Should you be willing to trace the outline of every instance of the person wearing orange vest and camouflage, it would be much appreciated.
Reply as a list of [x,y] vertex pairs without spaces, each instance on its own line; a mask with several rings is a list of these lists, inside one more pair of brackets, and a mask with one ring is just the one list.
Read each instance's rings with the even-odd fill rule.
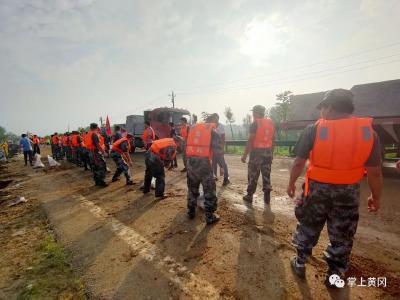
[[213,149],[215,149],[219,146],[220,140],[219,134],[215,131],[216,127],[216,123],[213,123],[211,118],[207,118],[206,123],[199,123],[191,127],[188,137],[186,146],[187,164],[187,182],[189,195],[188,196],[188,216],[191,220],[195,218],[197,204],[197,200],[200,195],[199,190],[200,184],[202,185],[204,194],[204,203],[206,223],[210,225],[219,221],[219,216],[215,214],[217,207],[216,185],[213,174],[211,163]]
[[86,137],[85,145],[89,151],[89,153],[92,169],[94,181],[96,186],[107,187],[108,185],[105,180],[107,169],[106,163],[104,158],[105,148],[103,144],[102,146],[98,125],[95,123],[90,123],[90,130]]
[[151,126],[149,121],[146,121],[144,131],[142,137],[144,145],[146,150],[149,150],[153,142],[156,138],[155,133],[152,127]]
[[151,188],[151,184],[153,177],[156,179],[155,193],[155,197],[161,199],[166,198],[164,194],[165,190],[165,172],[164,168],[169,167],[171,163],[176,156],[176,152],[177,146],[175,140],[172,138],[164,138],[153,142],[150,148],[146,153],[145,163],[146,167],[144,180],[143,191],[144,194],[149,193]]
[[34,135],[32,140],[33,148],[33,156],[35,156],[35,154],[40,154],[40,146],[39,148],[40,141],[38,137],[36,136],[38,135]]
[[80,145],[78,149],[80,160],[85,171],[89,170],[88,165],[91,169],[90,161],[90,158],[88,149],[86,147],[85,142],[87,133],[83,130],[82,129],[79,137],[80,143]]
[[187,171],[186,164],[187,164],[186,147],[187,140],[190,129],[190,126],[189,126],[186,118],[184,117],[183,117],[179,120],[181,121],[180,128],[180,135],[182,139],[181,146],[182,155],[182,159],[184,164],[184,168],[180,171],[182,172],[186,172]]
[[65,157],[69,162],[68,150],[68,146],[69,142],[68,141],[68,137],[69,133],[67,132],[63,134],[61,139],[62,153],[63,158]]
[[115,163],[117,168],[112,178],[112,182],[119,180],[119,176],[124,173],[126,180],[126,185],[133,185],[133,180],[132,182],[131,176],[129,172],[129,167],[132,167],[133,165],[130,155],[131,145],[129,140],[133,137],[131,134],[127,134],[127,137],[120,138],[113,143],[111,150],[111,157]]
[[368,211],[373,212],[379,211],[382,185],[380,142],[372,127],[372,118],[360,118],[351,116],[354,110],[352,91],[342,89],[336,89],[326,93],[322,101],[317,108],[321,110],[321,119],[306,128],[300,138],[295,148],[296,158],[292,167],[287,193],[292,199],[295,195],[296,181],[301,174],[308,158],[309,164],[306,173],[306,177],[301,198],[297,199],[295,213],[298,223],[293,239],[293,243],[297,250],[297,255],[291,261],[291,266],[294,272],[301,278],[305,278],[305,264],[307,259],[312,253],[313,247],[317,244],[321,231],[326,223],[330,242],[324,254],[328,266],[328,270],[325,283],[328,287],[333,287],[329,281],[332,276],[343,278],[349,267],[349,262],[359,217],[360,187],[360,182],[363,178],[366,170],[369,186],[372,193],[368,200]]
[[243,198],[244,201],[251,203],[253,200],[253,195],[256,191],[258,180],[261,172],[262,177],[264,197],[264,201],[268,206],[270,203],[270,193],[272,189],[270,180],[271,166],[273,158],[273,149],[275,130],[272,120],[265,117],[265,106],[257,105],[252,108],[254,122],[250,125],[249,134],[249,139],[244,153],[241,159],[244,164],[250,152],[250,157],[248,165],[248,183],[247,194]]
[[72,154],[72,148],[71,137],[71,133],[69,132],[67,132],[67,141],[66,139],[67,144],[66,151],[67,149],[66,157],[67,155],[67,160],[72,163],[73,159]]
[[80,160],[78,150],[80,146],[80,141],[79,132],[77,131],[72,131],[72,133],[70,137],[71,145],[72,159],[72,163],[73,163],[79,166],[80,162]]
[[52,137],[51,141],[53,152],[53,156],[55,160],[59,160],[62,159],[61,154],[60,144],[60,140],[57,131]]

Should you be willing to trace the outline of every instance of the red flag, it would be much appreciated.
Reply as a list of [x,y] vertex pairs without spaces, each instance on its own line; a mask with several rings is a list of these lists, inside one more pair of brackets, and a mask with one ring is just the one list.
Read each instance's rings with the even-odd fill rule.
[[106,121],[106,134],[110,136],[112,135],[112,133],[109,120],[108,116],[107,114]]

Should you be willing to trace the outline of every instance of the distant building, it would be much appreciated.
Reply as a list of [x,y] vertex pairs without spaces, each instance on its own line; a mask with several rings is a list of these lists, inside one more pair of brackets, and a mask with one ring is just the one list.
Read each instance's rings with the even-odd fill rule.
[[[350,88],[354,95],[355,110],[354,115],[362,117],[371,117],[375,120],[373,124],[375,130],[378,134],[382,143],[386,145],[394,145],[396,149],[393,151],[398,153],[395,155],[400,158],[400,79],[387,81],[357,85]],[[285,130],[292,130],[301,129],[319,119],[320,113],[316,107],[322,100],[325,92],[321,92],[299,95],[295,95],[289,109],[288,121],[281,124],[281,128]]]

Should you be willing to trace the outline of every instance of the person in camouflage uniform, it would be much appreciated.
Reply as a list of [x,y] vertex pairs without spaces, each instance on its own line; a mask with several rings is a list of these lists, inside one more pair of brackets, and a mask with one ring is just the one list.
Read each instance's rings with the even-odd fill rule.
[[149,193],[151,188],[151,184],[153,177],[156,179],[155,193],[155,197],[159,199],[164,199],[167,197],[164,195],[165,189],[165,172],[164,168],[169,167],[171,163],[176,156],[177,144],[176,146],[177,139],[167,138],[154,141],[146,153],[145,158],[145,163],[146,167],[144,180],[144,184],[142,188],[144,194]]
[[259,135],[257,131],[261,130],[260,125],[262,121],[270,122],[272,127],[272,123],[269,118],[265,118],[265,107],[256,104],[253,109],[253,117],[254,121],[251,125],[249,131],[249,139],[244,153],[241,160],[244,164],[247,160],[247,156],[250,152],[250,156],[248,166],[248,183],[247,194],[243,198],[244,201],[252,203],[253,195],[256,191],[258,180],[261,172],[262,177],[264,197],[264,201],[266,204],[270,204],[270,193],[272,189],[270,177],[273,155],[274,128],[270,127],[272,132],[267,132],[271,141],[271,147],[255,147],[255,141]]
[[98,125],[95,122],[90,125],[90,130],[88,134],[88,141],[87,146],[90,151],[89,155],[92,167],[93,176],[96,186],[106,187],[109,185],[105,181],[107,169],[106,162],[104,158],[104,150],[101,146],[100,142],[99,131]]
[[112,179],[112,182],[119,180],[119,176],[124,173],[126,180],[126,185],[134,185],[130,173],[130,169],[133,165],[130,155],[130,148],[131,148],[129,140],[132,138],[132,134],[127,134],[127,137],[121,138],[114,142],[110,153],[111,157],[114,161],[117,167]]
[[187,162],[187,182],[189,195],[188,196],[188,214],[190,218],[194,218],[197,205],[197,200],[200,195],[199,191],[200,183],[203,187],[204,195],[204,203],[206,215],[206,222],[210,224],[213,219],[213,213],[216,211],[217,207],[216,184],[214,178],[212,169],[209,160],[206,158],[188,157]]
[[71,133],[69,132],[67,132],[67,144],[65,148],[66,156],[68,162],[72,163],[72,154],[71,137]]
[[[376,212],[379,208],[382,183],[380,145],[378,137],[371,127],[361,127],[367,130],[367,134],[360,141],[356,134],[350,135],[353,145],[364,142],[371,147],[361,147],[365,153],[350,149],[340,154],[334,153],[329,166],[320,167],[319,158],[314,157],[319,153],[325,154],[332,150],[315,150],[316,144],[320,147],[335,147],[335,143],[345,143],[347,138],[339,138],[341,132],[356,132],[361,128],[357,127],[352,131],[351,125],[342,125],[365,120],[352,118],[351,115],[354,109],[353,102],[353,94],[349,91],[340,89],[328,92],[318,108],[321,109],[321,120],[305,129],[295,148],[296,156],[292,169],[287,192],[292,199],[295,194],[295,185],[296,181],[303,171],[307,159],[311,159],[309,168],[307,172],[302,194],[298,200],[295,209],[295,213],[298,223],[293,239],[293,243],[297,250],[297,255],[291,261],[291,266],[294,272],[301,278],[305,278],[305,264],[307,259],[312,253],[313,248],[317,243],[321,232],[326,222],[330,243],[324,253],[328,268],[325,284],[329,287],[335,287],[330,284],[329,279],[330,275],[336,275],[342,278],[348,269],[350,256],[357,227],[359,216],[360,188],[359,183],[341,184],[335,182],[341,180],[355,168],[355,162],[347,163],[348,158],[354,160],[354,156],[366,157],[365,165],[361,160],[358,178],[363,175],[364,167],[367,171],[368,181],[372,193],[368,200],[368,208],[370,212]],[[337,174],[334,172],[341,172],[342,176],[332,175],[333,179],[326,175],[325,183],[314,179],[322,174]],[[337,164],[343,163],[344,159],[349,166],[349,171],[343,168],[338,171]],[[343,144],[337,145],[343,147]]]
[[[206,223],[210,225],[219,221],[219,216],[215,214],[217,207],[216,185],[210,160],[210,157],[202,157],[194,156],[187,152],[187,175],[188,197],[188,216],[191,220],[195,218],[197,204],[197,200],[200,194],[199,192],[200,184],[202,185],[204,194],[204,202]],[[220,143],[220,135],[212,128],[211,135],[210,150],[218,149]],[[190,150],[191,145],[192,135],[196,135],[196,126],[200,126],[203,124],[198,124],[190,129],[187,145],[187,150]],[[206,125],[212,123],[216,125],[216,120],[210,117],[206,121]]]
[[82,146],[81,145],[80,155],[83,167],[85,171],[86,171],[90,169],[91,171],[92,167],[90,160],[90,156],[89,153],[90,153],[86,147]]

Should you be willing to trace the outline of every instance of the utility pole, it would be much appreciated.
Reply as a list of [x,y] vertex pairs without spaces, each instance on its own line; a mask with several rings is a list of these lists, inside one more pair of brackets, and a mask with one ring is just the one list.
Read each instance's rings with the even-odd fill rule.
[[175,98],[176,94],[174,94],[173,90],[172,92],[169,96],[171,97],[171,101],[172,101],[173,108],[175,108]]

